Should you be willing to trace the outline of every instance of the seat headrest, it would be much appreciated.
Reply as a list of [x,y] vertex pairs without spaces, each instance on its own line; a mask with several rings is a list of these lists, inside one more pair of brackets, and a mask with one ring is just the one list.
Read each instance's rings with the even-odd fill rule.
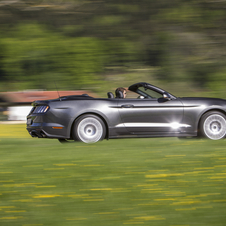
[[116,97],[117,98],[124,98],[123,92],[119,90],[117,90],[115,91]]
[[112,92],[108,92],[107,94],[108,98],[114,98],[114,96]]

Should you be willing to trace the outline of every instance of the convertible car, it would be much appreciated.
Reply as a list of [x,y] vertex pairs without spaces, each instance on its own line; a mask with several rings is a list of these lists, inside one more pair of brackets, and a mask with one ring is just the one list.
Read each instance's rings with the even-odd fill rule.
[[122,92],[117,91],[115,96],[110,91],[107,98],[94,98],[86,94],[74,96],[62,96],[57,99],[41,101],[36,101],[32,103],[33,107],[27,118],[27,130],[32,137],[45,138],[55,138],[62,142],[70,140],[81,141],[87,143],[93,143],[105,139],[121,138],[150,137],[206,137],[213,140],[223,139],[226,135],[226,100],[214,98],[201,98],[187,97],[179,98],[157,87],[147,83],[141,82],[130,86],[127,91],[131,94],[135,94],[130,97],[124,98]]

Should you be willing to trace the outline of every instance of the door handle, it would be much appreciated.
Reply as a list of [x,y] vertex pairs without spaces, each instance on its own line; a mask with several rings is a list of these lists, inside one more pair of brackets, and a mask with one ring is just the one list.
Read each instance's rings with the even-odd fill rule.
[[134,106],[135,105],[126,104],[125,105],[121,105],[122,108],[133,108]]

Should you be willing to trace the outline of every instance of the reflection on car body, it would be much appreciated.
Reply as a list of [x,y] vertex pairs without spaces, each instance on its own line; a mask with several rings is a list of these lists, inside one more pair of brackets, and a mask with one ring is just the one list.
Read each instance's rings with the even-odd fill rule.
[[215,140],[224,138],[226,134],[226,100],[214,98],[205,98],[189,97],[179,98],[157,87],[147,83],[141,82],[130,86],[128,90],[136,96],[129,98],[113,98],[115,95],[107,93],[109,98],[95,98],[91,97],[86,94],[77,96],[67,96],[52,100],[40,101],[33,102],[33,108],[27,117],[27,129],[32,137],[47,138],[56,138],[62,141],[73,140],[88,143],[96,142],[103,139],[145,137],[190,137],[203,136]]

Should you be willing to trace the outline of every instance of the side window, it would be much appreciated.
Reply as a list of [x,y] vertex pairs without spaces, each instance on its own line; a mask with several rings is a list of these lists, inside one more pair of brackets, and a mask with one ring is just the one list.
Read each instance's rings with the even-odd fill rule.
[[162,94],[155,91],[154,90],[146,89],[142,87],[140,87],[137,91],[140,95],[145,96],[149,96],[147,97],[157,99],[159,98],[164,96]]

